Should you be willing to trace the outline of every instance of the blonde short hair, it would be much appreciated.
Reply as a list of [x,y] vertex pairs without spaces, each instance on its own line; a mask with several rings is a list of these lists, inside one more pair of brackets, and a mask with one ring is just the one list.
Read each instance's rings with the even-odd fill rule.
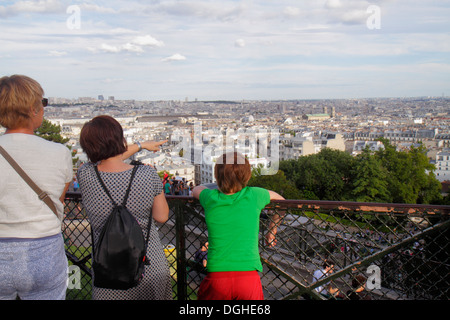
[[42,103],[42,99],[44,92],[40,84],[35,80],[23,75],[13,75],[0,78],[0,124],[4,127],[10,129],[18,128],[26,126],[31,118],[31,110],[37,112],[43,107]]

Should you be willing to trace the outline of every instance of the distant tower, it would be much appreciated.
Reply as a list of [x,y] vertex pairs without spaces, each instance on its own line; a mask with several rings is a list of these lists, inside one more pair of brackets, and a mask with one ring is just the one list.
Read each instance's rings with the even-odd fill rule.
[[331,113],[331,117],[334,118],[335,116],[335,108],[333,105]]
[[325,105],[323,108],[323,113],[325,114],[329,113],[327,112],[327,108]]

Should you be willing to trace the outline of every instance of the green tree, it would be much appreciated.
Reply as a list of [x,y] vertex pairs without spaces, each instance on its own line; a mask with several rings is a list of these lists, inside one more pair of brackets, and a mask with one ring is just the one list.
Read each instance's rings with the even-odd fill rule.
[[70,139],[62,137],[61,132],[61,126],[52,124],[51,122],[46,119],[43,119],[42,125],[38,128],[35,130],[35,134],[49,141],[51,141],[63,144],[67,143]]
[[388,188],[388,174],[386,169],[381,165],[381,161],[374,156],[370,150],[367,147],[362,153],[355,158],[355,165],[353,169],[354,172],[353,189],[352,193],[355,201],[362,202],[391,202],[391,197]]
[[387,179],[388,187],[393,202],[400,203],[434,203],[439,202],[442,198],[440,195],[440,184],[437,180],[434,174],[434,165],[430,164],[426,155],[426,149],[421,145],[417,147],[412,146],[408,151],[397,151],[395,146],[391,145],[387,139],[380,139],[385,147],[374,154],[388,173]]
[[61,126],[52,124],[50,121],[44,118],[41,126],[40,127],[36,129],[34,133],[38,136],[49,141],[60,143],[66,145],[67,148],[72,151],[72,160],[74,166],[78,161],[78,158],[75,158],[76,151],[73,151],[72,150],[71,146],[65,144],[71,139],[67,138],[64,138],[61,134]]
[[306,199],[333,200],[350,200],[352,196],[351,194],[352,188],[351,180],[352,180],[352,169],[354,160],[352,156],[345,152],[328,148],[324,148],[319,153],[301,157],[297,159],[284,161],[280,162],[280,170],[284,171],[288,179],[294,182],[296,187],[300,190]]
[[294,184],[288,180],[283,172],[279,171],[273,175],[262,175],[260,168],[256,168],[252,170],[252,176],[247,185],[250,186],[265,188],[274,191],[278,193],[287,199],[301,199],[302,197],[300,191],[296,188]]
[[410,156],[412,165],[411,172],[411,182],[415,187],[413,190],[416,197],[416,202],[426,204],[435,203],[439,203],[442,199],[441,193],[442,185],[437,179],[434,173],[435,167],[434,165],[430,163],[426,155],[426,149],[422,144],[418,147],[411,147],[408,154]]

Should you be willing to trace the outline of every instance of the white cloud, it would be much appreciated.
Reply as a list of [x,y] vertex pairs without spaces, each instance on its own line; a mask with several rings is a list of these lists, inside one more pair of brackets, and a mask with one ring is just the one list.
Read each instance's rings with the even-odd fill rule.
[[189,17],[195,17],[209,20],[230,21],[234,21],[240,17],[246,12],[247,6],[246,4],[230,4],[224,1],[213,1],[209,2],[203,1],[161,1],[161,3],[153,9],[157,12],[174,16]]
[[360,9],[362,10],[354,9],[356,10],[351,10],[344,12],[339,15],[339,19],[344,23],[356,23],[354,24],[361,23],[361,24],[365,23],[369,15],[368,15],[366,10]]
[[102,51],[107,52],[113,53],[117,53],[121,51],[121,48],[117,46],[113,46],[103,43],[100,48]]
[[96,48],[89,46],[87,48],[90,52],[95,53],[100,52],[115,53],[126,52],[143,53],[144,51],[143,46],[152,47],[160,47],[165,46],[163,42],[156,39],[149,35],[143,36],[138,36],[129,42],[122,45],[112,45],[104,43],[101,44],[100,48]]
[[342,4],[340,0],[328,0],[326,3],[326,7],[329,8],[338,8],[342,7]]
[[99,6],[100,5],[84,3],[80,5],[80,9],[94,12],[99,13],[103,13],[112,14],[117,13],[117,11],[111,8]]
[[325,4],[325,8],[327,9],[326,14],[331,18],[330,23],[357,24],[364,24],[369,16],[367,12],[367,8],[372,4],[365,0],[348,0],[344,1],[338,0],[328,0]]
[[67,52],[66,51],[62,51],[52,50],[48,52],[50,53],[49,54],[50,56],[59,57],[67,55]]
[[107,78],[101,81],[104,83],[110,84],[113,83],[121,82],[124,80],[121,78]]
[[17,1],[12,4],[8,6],[0,6],[0,17],[7,17],[12,16],[19,15],[23,13],[60,13],[65,12],[66,7],[58,0],[44,0],[32,1],[26,0],[28,1]]
[[173,55],[165,58],[160,61],[166,62],[177,61],[187,60],[186,59],[186,57],[178,53],[177,53]]
[[140,53],[141,53],[145,51],[141,47],[131,43],[127,43],[121,47],[124,51]]
[[137,45],[146,46],[156,47],[160,47],[164,46],[164,42],[160,41],[156,39],[150,35],[147,35],[143,36],[139,36],[134,39],[133,39],[132,43]]
[[237,39],[235,42],[235,47],[244,47],[245,45],[245,40],[243,39]]
[[287,6],[283,11],[284,14],[290,17],[295,17],[299,15],[300,13],[300,9],[295,7]]

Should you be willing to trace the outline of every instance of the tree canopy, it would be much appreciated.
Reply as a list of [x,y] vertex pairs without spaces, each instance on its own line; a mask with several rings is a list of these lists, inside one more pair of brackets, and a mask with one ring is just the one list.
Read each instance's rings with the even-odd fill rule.
[[67,143],[70,139],[62,137],[61,132],[61,126],[52,124],[50,121],[44,118],[41,126],[35,130],[35,134],[49,141],[51,141],[63,144]]
[[276,192],[283,196],[286,199],[297,199],[301,198],[301,194],[292,182],[287,179],[285,175],[282,171],[278,171],[275,175],[262,175],[260,167],[252,171],[252,176],[248,184],[250,186],[265,188]]
[[400,151],[386,139],[380,139],[385,147],[376,152],[366,148],[362,153],[355,157],[343,151],[324,148],[319,153],[301,157],[297,159],[281,161],[279,167],[280,171],[276,175],[270,176],[255,175],[250,182],[255,185],[267,188],[274,191],[289,190],[289,194],[293,196],[300,196],[297,199],[372,202],[417,203],[434,204],[443,202],[440,192],[441,185],[434,175],[434,165],[429,162],[426,154],[426,150],[421,144],[418,148],[413,146],[408,150]]
[[295,160],[289,160],[280,162],[279,170],[283,171],[290,181],[292,181],[305,199],[328,200],[350,200],[352,173],[351,169],[354,163],[354,158],[347,153],[341,151],[325,148],[319,153],[301,157]]
[[78,159],[79,158],[74,158],[76,152],[72,150],[71,146],[65,144],[71,139],[67,138],[64,138],[61,134],[61,126],[52,124],[50,121],[44,118],[41,126],[34,131],[35,134],[40,137],[46,140],[54,142],[63,144],[72,151],[72,159],[74,166]]

